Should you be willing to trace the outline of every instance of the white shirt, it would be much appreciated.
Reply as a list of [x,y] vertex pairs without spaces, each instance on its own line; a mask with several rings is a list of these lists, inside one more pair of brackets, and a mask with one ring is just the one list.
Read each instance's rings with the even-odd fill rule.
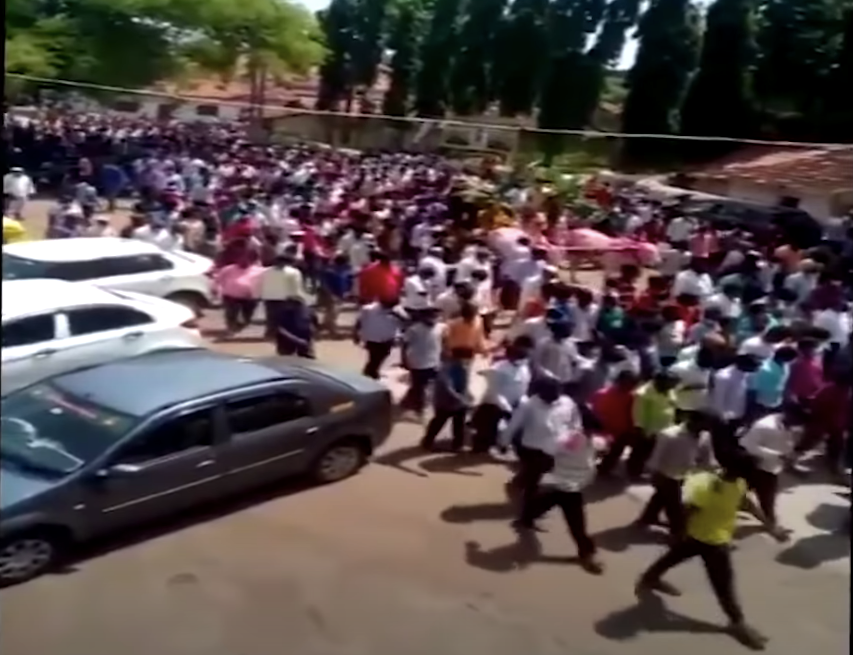
[[429,284],[432,289],[433,295],[437,295],[443,292],[447,289],[447,265],[443,260],[438,257],[430,255],[426,255],[419,260],[418,269],[425,267],[429,267],[435,271],[435,275],[429,280]]
[[456,269],[455,282],[467,282],[471,280],[473,271],[480,269],[489,270],[489,265],[485,262],[481,262],[475,255],[471,255],[462,258],[457,264]]
[[814,327],[824,329],[829,333],[829,343],[836,343],[842,347],[848,344],[852,321],[850,312],[842,312],[827,309],[816,312],[813,316],[813,323]]
[[509,332],[508,337],[512,340],[522,336],[526,336],[535,344],[549,337],[550,333],[546,323],[545,318],[540,316],[527,319],[513,326]]
[[591,304],[584,309],[576,305],[573,307],[574,329],[572,336],[576,341],[581,342],[591,341],[593,337],[593,333],[597,318],[599,307],[595,304]]
[[741,343],[738,349],[738,354],[745,355],[751,355],[766,360],[773,356],[778,346],[765,341],[763,335],[757,335],[746,339]]
[[712,414],[723,420],[740,420],[746,415],[749,378],[751,374],[741,371],[736,366],[732,365],[717,372],[713,378],[711,391],[709,395],[709,409]]
[[35,194],[36,192],[32,179],[25,173],[7,173],[3,179],[4,195],[9,195],[17,199],[27,199]]
[[697,411],[704,410],[708,403],[708,390],[711,374],[710,370],[699,367],[694,358],[693,360],[679,361],[668,370],[677,378],[678,382],[675,391],[675,404],[677,408],[686,411]]
[[549,336],[537,342],[531,354],[531,362],[533,369],[539,373],[552,377],[562,383],[575,381],[579,359],[578,353],[574,341],[570,339],[558,341]]
[[742,314],[742,306],[740,300],[736,298],[731,298],[722,293],[715,293],[707,298],[703,303],[703,307],[718,307],[724,317],[733,318],[739,318]]
[[703,299],[711,295],[714,289],[713,282],[710,276],[704,273],[700,274],[692,270],[688,269],[682,271],[677,274],[673,283],[672,293],[672,297],[675,298],[683,294],[689,294]]
[[682,216],[677,216],[668,223],[665,234],[668,240],[672,242],[685,242],[689,240],[693,230],[693,225],[690,220]]
[[541,451],[547,454],[554,454],[558,446],[558,440],[573,432],[583,431],[580,412],[574,401],[567,396],[563,395],[550,405],[537,397],[526,397],[522,399],[499,438],[499,443],[507,446],[516,434],[520,432],[520,442],[523,446]]
[[480,314],[490,314],[493,310],[493,304],[492,300],[493,296],[492,282],[488,278],[478,282],[474,288],[473,300],[477,307]]
[[305,298],[302,273],[295,267],[287,265],[282,268],[274,267],[268,267],[259,275],[259,297],[265,301],[276,301],[292,299],[300,299]]
[[406,348],[406,359],[410,368],[414,370],[436,369],[440,366],[442,343],[442,338],[445,326],[441,322],[433,325],[417,322],[408,327],[404,333],[403,338]]
[[404,280],[402,296],[403,296],[402,306],[406,309],[413,310],[420,310],[428,308],[433,304],[428,281],[417,275],[410,275]]
[[784,424],[780,414],[770,414],[754,422],[740,438],[739,443],[749,454],[757,458],[759,467],[763,470],[775,474],[781,472],[784,466],[784,458],[794,451],[795,442],[792,432]]
[[363,342],[384,343],[395,340],[400,326],[400,320],[395,313],[378,302],[373,302],[363,307],[360,312],[358,322],[359,339]]
[[488,370],[483,373],[486,381],[486,386],[481,403],[495,405],[505,412],[509,413],[517,406],[528,390],[532,378],[529,366],[526,361],[516,362],[504,360],[496,363]]
[[565,491],[574,492],[580,491],[591,483],[596,475],[596,452],[593,440],[581,427],[561,434],[558,438],[554,452],[554,467],[543,476],[543,483],[557,487]]

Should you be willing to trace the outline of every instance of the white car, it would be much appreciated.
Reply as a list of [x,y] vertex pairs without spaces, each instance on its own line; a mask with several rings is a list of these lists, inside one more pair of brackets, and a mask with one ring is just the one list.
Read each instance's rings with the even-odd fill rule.
[[38,240],[8,244],[3,247],[2,258],[3,280],[40,279],[48,278],[73,282],[84,281],[109,289],[132,291],[168,299],[185,305],[199,313],[214,302],[213,284],[209,274],[213,267],[213,261],[205,257],[181,251],[165,251],[152,244],[138,240],[106,237]]
[[8,280],[2,283],[2,394],[55,374],[86,366],[134,356],[161,349],[202,347],[204,342],[196,324],[196,316],[190,308],[173,302],[134,292],[108,290],[85,283],[75,283],[49,279]]

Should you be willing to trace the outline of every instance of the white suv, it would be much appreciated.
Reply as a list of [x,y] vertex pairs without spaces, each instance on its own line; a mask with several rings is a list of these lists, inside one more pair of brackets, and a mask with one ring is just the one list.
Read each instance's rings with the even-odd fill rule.
[[204,342],[196,326],[196,318],[192,310],[182,305],[147,295],[124,291],[111,291],[84,283],[75,283],[46,279],[6,281],[2,282],[2,394],[44,378],[76,368],[134,356],[160,349],[202,347]]
[[75,282],[86,281],[105,288],[138,292],[168,299],[186,305],[198,313],[213,303],[213,286],[209,274],[214,265],[211,259],[181,251],[164,251],[156,246],[139,240],[104,237],[41,240],[8,244],[3,247],[2,260],[2,276],[4,281],[39,278],[48,278]]

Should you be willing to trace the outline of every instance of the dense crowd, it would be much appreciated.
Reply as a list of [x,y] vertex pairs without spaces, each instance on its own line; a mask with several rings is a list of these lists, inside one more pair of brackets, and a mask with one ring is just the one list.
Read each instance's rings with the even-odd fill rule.
[[[765,639],[746,624],[736,596],[729,548],[739,508],[745,503],[779,540],[788,538],[775,512],[781,474],[815,475],[802,460],[822,445],[826,470],[838,476],[848,467],[851,414],[851,287],[853,228],[849,217],[834,222],[816,237],[784,227],[759,234],[723,228],[689,212],[682,198],[661,202],[631,187],[591,177],[583,188],[584,201],[597,209],[583,219],[560,196],[486,166],[470,171],[438,156],[403,152],[358,153],[312,147],[253,145],[235,127],[150,124],[93,117],[66,116],[23,123],[7,122],[4,240],[25,239],[28,201],[45,186],[58,196],[48,228],[47,238],[118,235],[210,255],[229,336],[246,328],[262,304],[268,336],[280,354],[314,357],[314,340],[341,333],[340,310],[354,303],[358,316],[351,336],[365,351],[364,375],[377,378],[397,347],[410,379],[399,409],[424,419],[423,449],[436,450],[445,424],[450,424],[449,448],[497,456],[513,447],[520,465],[506,488],[519,507],[514,527],[522,533],[537,529],[537,520],[555,506],[562,510],[585,569],[598,574],[604,569],[586,527],[584,491],[598,480],[616,475],[626,450],[625,477],[651,480],[655,494],[636,521],[638,530],[667,525],[673,545],[640,579],[637,590],[676,591],[661,578],[670,567],[699,556],[735,635],[759,647]],[[567,246],[576,230],[592,230],[652,247],[646,269],[623,259],[588,286],[576,283],[577,249]],[[121,198],[133,206],[128,225],[112,225],[109,212]],[[469,391],[476,360],[485,367],[485,393],[476,400]],[[582,262],[602,262],[604,253],[586,252]],[[488,193],[472,198],[471,177]]]

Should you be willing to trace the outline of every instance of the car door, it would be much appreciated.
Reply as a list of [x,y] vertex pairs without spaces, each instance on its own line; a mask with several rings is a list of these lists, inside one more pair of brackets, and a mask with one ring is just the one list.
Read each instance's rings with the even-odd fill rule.
[[2,321],[2,370],[3,392],[7,393],[15,388],[19,388],[57,372],[56,358],[58,354],[56,339],[58,335],[58,316],[52,312]]
[[224,493],[224,488],[220,483],[224,472],[218,452],[224,436],[219,410],[210,406],[189,410],[165,417],[141,432],[108,457],[99,471],[89,478],[86,504],[89,533],[97,534],[159,518],[204,503]]
[[139,310],[121,305],[93,305],[93,306],[70,308],[60,313],[60,320],[67,320],[67,336],[55,344],[61,358],[61,364],[68,369],[139,355],[147,351],[149,343],[158,327],[152,316]]
[[318,443],[318,428],[307,393],[307,386],[295,383],[288,386],[249,392],[228,400],[222,405],[228,444],[223,447],[223,461],[231,479],[228,483],[237,488],[245,488],[298,474],[305,470],[315,454],[312,444]]
[[174,266],[172,262],[159,253],[153,253],[119,257],[108,259],[110,274],[93,281],[97,285],[107,288],[140,292],[159,297],[165,297],[171,289],[172,270]]

